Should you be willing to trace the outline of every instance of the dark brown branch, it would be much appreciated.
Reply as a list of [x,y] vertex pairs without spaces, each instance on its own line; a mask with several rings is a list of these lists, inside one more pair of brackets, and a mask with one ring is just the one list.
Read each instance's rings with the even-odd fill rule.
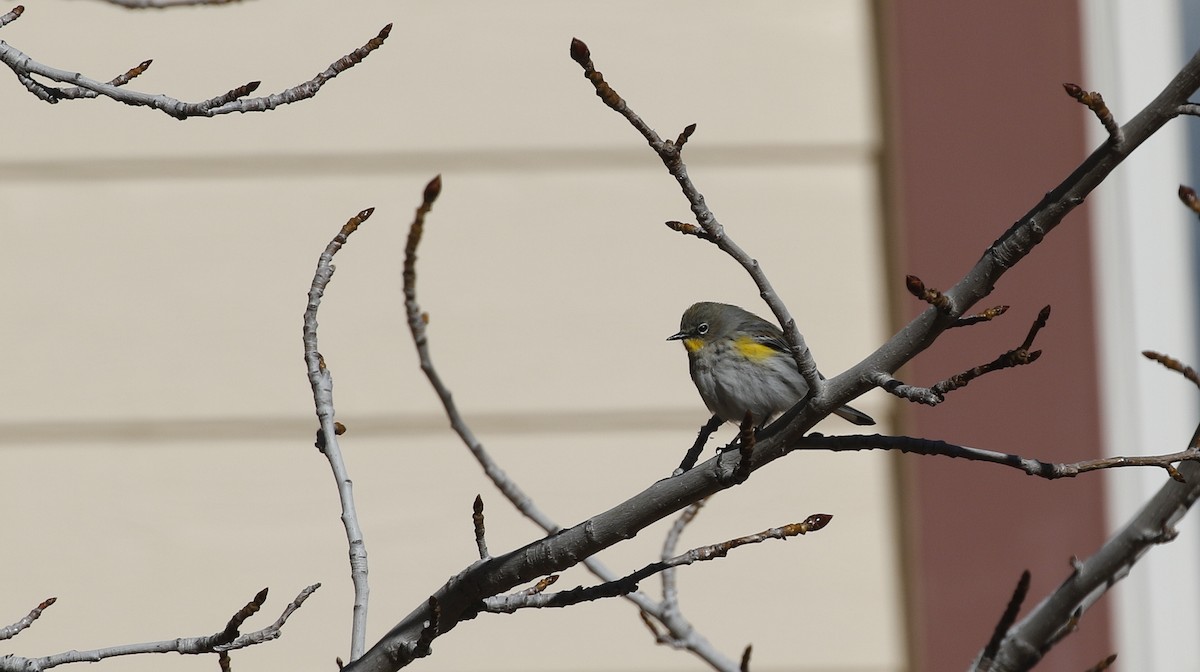
[[211,646],[214,648],[219,645],[232,643],[239,635],[241,627],[245,621],[260,610],[268,595],[268,589],[264,588],[248,603],[231,617],[224,630],[211,636]]
[[1114,653],[1087,670],[1086,672],[1102,672],[1110,668],[1117,658],[1117,654]]
[[743,483],[749,478],[752,468],[753,449],[756,441],[755,424],[752,415],[748,410],[739,428],[738,441],[738,460],[733,472],[733,484],[739,484]]
[[1088,107],[1102,124],[1108,133],[1110,142],[1117,144],[1123,142],[1124,138],[1121,128],[1106,105],[1100,93],[1086,91],[1074,83],[1066,83],[1062,85],[1068,94],[1082,104]]
[[1195,369],[1169,356],[1152,351],[1147,350],[1142,352],[1143,356],[1159,363],[1165,367],[1182,375],[1190,382],[1200,388],[1200,376]]
[[1016,621],[1020,608],[1028,594],[1032,574],[1026,569],[1022,574],[1010,600],[995,627],[990,640],[983,650],[979,664],[974,668],[979,672],[986,672],[990,669],[991,663],[1001,644],[1005,635]]
[[752,645],[747,645],[744,650],[740,661],[739,668],[740,672],[749,672],[750,667],[749,667],[752,651]]
[[713,415],[706,424],[701,427],[696,440],[692,446],[688,451],[673,475],[676,476],[690,469],[694,466],[709,438],[724,423],[718,416]]

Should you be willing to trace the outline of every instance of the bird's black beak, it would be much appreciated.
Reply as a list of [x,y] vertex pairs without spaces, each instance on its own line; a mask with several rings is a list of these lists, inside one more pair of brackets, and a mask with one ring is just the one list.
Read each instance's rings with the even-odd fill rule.
[[667,338],[668,341],[673,340],[680,340],[684,339],[688,337],[687,331],[681,331]]

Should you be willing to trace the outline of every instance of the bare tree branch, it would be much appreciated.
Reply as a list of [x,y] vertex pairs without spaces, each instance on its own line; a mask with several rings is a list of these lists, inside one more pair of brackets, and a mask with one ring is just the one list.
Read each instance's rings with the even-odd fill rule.
[[876,450],[896,450],[905,453],[966,459],[1003,465],[1020,470],[1029,475],[1051,480],[1074,477],[1087,472],[1124,467],[1158,467],[1167,471],[1169,476],[1177,480],[1182,477],[1173,464],[1200,460],[1200,451],[1192,448],[1172,454],[1145,456],[1118,456],[1067,463],[1043,461],[1018,455],[953,444],[938,440],[902,436],[860,435],[827,436],[813,433],[794,442],[792,449],[843,451]]
[[[452,427],[493,483],[517,510],[551,535],[561,531],[561,527],[540,509],[499,466],[476,437],[458,410],[450,391],[438,375],[429,350],[427,330],[428,314],[422,311],[416,297],[416,270],[417,250],[423,234],[425,218],[442,189],[439,175],[429,182],[423,194],[422,202],[415,213],[407,243],[403,276],[408,322],[422,368],[443,405]],[[633,592],[624,596],[638,607],[644,620],[650,617],[660,620],[676,641],[720,672],[734,672],[737,667],[681,618],[665,619],[661,605],[642,592]],[[383,648],[381,660],[390,660],[398,666],[411,662],[415,650],[409,645],[386,644],[382,641],[371,650]],[[586,568],[603,581],[615,581],[618,576],[598,560],[589,556],[582,561]],[[697,454],[710,434],[721,424],[715,416],[709,423],[713,427],[707,434],[702,430],[693,449]],[[498,594],[514,586],[509,586],[492,594]]]
[[130,9],[163,9],[186,6],[213,5],[218,5],[229,4],[243,0],[101,0],[107,3]]
[[990,668],[992,660],[1000,646],[1006,633],[1016,621],[1020,608],[1028,594],[1031,581],[1031,573],[1025,569],[1011,597],[994,630],[991,638],[982,653],[978,667],[978,672],[987,672]]
[[25,617],[10,625],[0,629],[0,641],[10,639],[32,625],[32,623],[38,619],[46,609],[57,601],[57,598],[52,597],[43,601],[28,613]]
[[[1050,307],[1046,306],[1041,311],[1030,329],[1024,342],[1016,348],[1008,351],[989,363],[971,369],[942,381],[929,388],[922,388],[904,384],[886,372],[874,372],[871,379],[881,388],[903,399],[932,406],[943,402],[947,393],[964,387],[976,378],[989,373],[1007,368],[1031,364],[1040,357],[1041,351],[1029,351],[1036,336],[1046,324],[1050,313]],[[930,295],[939,311],[949,304],[943,304],[939,299],[945,297],[934,290],[925,290],[923,284],[916,280],[921,292],[934,292]],[[963,319],[958,319],[950,327],[961,326]],[[910,281],[910,290],[915,285]],[[980,315],[985,315],[990,311],[986,311]]]
[[367,552],[354,501],[353,488],[337,439],[346,429],[335,421],[332,388],[332,377],[318,348],[317,313],[325,290],[335,270],[332,260],[354,231],[372,215],[374,208],[367,208],[350,219],[328,245],[320,257],[309,293],[304,319],[303,338],[308,377],[313,390],[316,413],[320,422],[316,445],[329,461],[337,486],[342,513],[341,518],[348,540],[351,572],[355,595],[352,612],[352,636],[350,657],[352,661],[360,657],[365,649],[365,642],[369,592]]
[[[287,620],[321,584],[314,584],[301,591],[295,600],[286,607],[283,613],[275,623],[257,632],[230,639],[229,627],[214,635],[173,639],[146,643],[123,645],[86,651],[70,651],[37,658],[28,658],[12,655],[0,656],[0,672],[39,672],[59,665],[82,662],[96,662],[113,657],[154,653],[176,653],[190,655],[221,653],[238,648],[242,648],[278,638],[282,627]],[[265,590],[258,594],[252,602],[237,613],[230,622],[231,627],[237,620],[237,627],[257,609],[265,598]],[[233,632],[236,636],[236,626]]]
[[[0,40],[0,61],[9,67],[25,87],[40,99],[52,104],[60,101],[104,96],[129,105],[151,107],[181,120],[191,117],[211,117],[234,112],[260,112],[313,97],[326,83],[363,60],[386,40],[393,25],[389,24],[364,45],[338,60],[309,80],[275,94],[253,98],[245,98],[260,86],[260,82],[251,82],[204,101],[189,103],[161,94],[153,95],[120,87],[145,70],[151,62],[146,61],[120,77],[107,83],[96,81],[82,74],[45,65]],[[33,79],[33,74],[55,82],[75,85],[67,89],[58,89]],[[18,18],[23,8],[19,7],[0,18],[0,27]]]
[[[946,292],[954,309],[949,315],[931,307],[909,323],[880,348],[851,369],[830,380],[761,433],[750,457],[751,472],[787,454],[818,420],[873,386],[877,372],[891,373],[929,347],[939,335],[992,290],[1000,277],[1034,249],[1118,164],[1167,121],[1179,114],[1178,108],[1200,85],[1200,56],[1199,52],[1151,103],[1122,128],[1122,142],[1106,142],[1004,234],[987,251],[968,274]],[[511,552],[467,567],[435,592],[441,608],[441,634],[452,628],[459,621],[475,613],[481,600],[546,575],[555,573],[627,538],[648,525],[689,504],[723,489],[739,458],[726,452],[680,475],[660,481],[635,496],[579,524]],[[355,670],[393,670],[401,667],[431,614],[424,604],[400,621],[384,638],[350,667]],[[575,39],[570,50],[603,101],[628,119],[653,145],[660,140],[595,71],[586,46]],[[670,167],[703,226],[713,218],[675,155]],[[758,267],[750,259],[744,266],[759,278]],[[410,326],[419,322],[410,311]]]
[[[1135,563],[1154,545],[1172,541],[1178,534],[1175,526],[1200,497],[1200,463],[1192,460],[1182,462],[1173,480],[1167,482],[1130,520],[1123,528],[1112,536],[1088,559],[1074,564],[1074,570],[1062,584],[1031,611],[1021,622],[1009,629],[987,670],[997,672],[1012,672],[1031,669],[1054,644],[1075,630],[1083,614],[1118,581],[1128,575]],[[1193,369],[1169,357],[1148,352],[1152,357],[1197,384]],[[1198,425],[1187,452],[1195,455],[1200,431]],[[1112,663],[1108,661],[1101,663],[1103,669]],[[982,653],[978,660],[986,659]]]
[[591,587],[580,587],[567,591],[551,593],[520,593],[513,595],[485,598],[484,610],[495,613],[510,613],[522,608],[566,607],[588,601],[627,594],[637,589],[637,585],[646,578],[670,569],[725,557],[731,550],[745,545],[759,543],[771,539],[785,540],[789,538],[817,531],[825,527],[833,517],[827,514],[812,514],[805,521],[768,529],[758,533],[692,549],[684,553],[649,564],[621,578]]
[[701,453],[709,438],[724,422],[720,417],[713,415],[705,425],[701,427],[696,440],[672,475],[676,476],[692,468],[696,463]]
[[[776,292],[758,263],[727,235],[723,227],[707,205],[703,196],[693,185],[681,156],[682,147],[696,130],[696,124],[688,125],[675,142],[664,140],[631,109],[594,67],[589,48],[580,39],[572,39],[569,55],[584,69],[584,76],[592,83],[598,97],[609,107],[623,116],[644,138],[679,184],[704,235],[699,236],[715,244],[745,268],[759,289],[760,295],[779,321],[800,372],[808,385],[810,395],[819,394],[823,385],[815,360],[788,309]],[[695,235],[699,232],[675,229]]]

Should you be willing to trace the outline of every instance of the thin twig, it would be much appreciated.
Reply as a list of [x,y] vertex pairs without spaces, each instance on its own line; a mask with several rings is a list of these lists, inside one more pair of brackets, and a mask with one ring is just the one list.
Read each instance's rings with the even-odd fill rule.
[[694,467],[703,449],[711,435],[725,422],[716,415],[713,415],[706,424],[701,427],[696,440],[692,446],[685,455],[678,468],[673,472],[672,476],[677,476]]
[[215,5],[229,4],[242,1],[240,0],[103,0],[104,2],[126,8],[133,9],[163,9],[186,6]]
[[1009,305],[998,305],[975,314],[958,318],[955,322],[950,325],[950,328],[955,328],[969,326],[982,322],[990,321],[1006,313],[1009,309]]
[[[385,41],[392,27],[389,23],[378,34],[361,47],[334,62],[327,68],[309,80],[275,94],[253,98],[245,98],[259,87],[260,82],[251,82],[204,101],[189,103],[161,94],[149,94],[121,87],[125,82],[100,82],[73,71],[47,66],[0,40],[0,62],[11,68],[27,89],[46,102],[51,103],[67,100],[104,96],[129,105],[151,107],[178,119],[193,117],[211,117],[234,112],[260,112],[313,97],[323,85],[348,69],[358,64]],[[35,81],[30,75],[36,75],[90,92],[86,94],[73,89],[58,90]]]
[[1115,653],[1110,655],[1103,660],[1099,662],[1094,666],[1088,669],[1086,672],[1102,672],[1110,668],[1118,657]]
[[999,649],[1005,635],[1016,621],[1020,608],[1028,594],[1031,580],[1031,573],[1026,569],[1022,574],[1006,607],[995,627],[992,636],[982,653],[980,662],[976,667],[976,672],[987,672],[996,653]]
[[218,644],[219,636],[223,634],[181,638],[152,642],[116,646],[84,651],[70,651],[37,658],[28,658],[12,655],[0,656],[0,672],[28,672],[32,670],[45,670],[59,665],[83,662],[96,662],[113,657],[154,653],[174,653],[192,655],[219,653],[260,643],[278,638],[282,627],[288,618],[320,585],[316,584],[303,589],[295,600],[286,607],[283,614],[273,625],[257,632],[241,636],[230,642]]
[[583,68],[585,78],[592,83],[598,97],[609,107],[621,115],[643,136],[678,183],[706,239],[737,261],[747,271],[758,288],[760,295],[779,321],[798,368],[808,386],[810,396],[820,394],[823,384],[815,360],[788,309],[770,283],[758,262],[731,239],[706,203],[704,197],[694,185],[681,158],[681,147],[695,131],[695,124],[689,125],[675,142],[664,140],[634,112],[595,68],[587,45],[579,39],[572,39],[569,55]]
[[567,591],[529,595],[518,593],[513,595],[493,597],[484,600],[484,610],[495,613],[511,613],[522,608],[546,608],[570,606],[584,602],[627,594],[637,589],[638,582],[669,569],[725,557],[732,550],[745,545],[759,543],[771,539],[783,540],[817,531],[828,525],[833,517],[827,514],[813,514],[802,522],[768,529],[758,533],[692,549],[676,556],[649,564],[636,571],[618,579],[594,586],[577,588]]
[[316,583],[304,588],[293,601],[286,605],[282,613],[274,623],[260,630],[240,635],[231,642],[215,647],[217,651],[227,651],[244,648],[279,638],[282,633],[282,629],[288,620],[322,584]]
[[[947,393],[965,387],[973,380],[985,374],[1004,369],[1033,363],[1040,357],[1041,351],[1029,351],[1036,336],[1046,324],[1050,313],[1050,307],[1046,306],[1040,312],[1030,329],[1024,342],[1016,348],[1008,351],[987,364],[978,366],[944,380],[927,389],[902,383],[887,372],[879,371],[868,374],[868,379],[879,387],[898,397],[914,402],[934,406],[944,401]],[[961,319],[949,326],[960,326]]]
[[334,421],[333,388],[332,377],[318,348],[317,315],[324,292],[334,273],[333,258],[354,231],[372,215],[373,207],[360,212],[348,221],[321,254],[310,290],[304,318],[303,339],[308,378],[313,391],[316,413],[320,422],[317,445],[329,462],[337,487],[342,513],[341,517],[348,541],[351,573],[355,594],[352,612],[352,635],[350,659],[355,660],[365,652],[365,644],[369,591],[367,554],[364,537],[358,520],[353,493],[353,487],[337,438],[345,428]]
[[1200,375],[1196,370],[1180,361],[1167,355],[1148,350],[1141,353],[1147,358],[1157,362],[1169,369],[1181,374],[1190,382],[1200,388]]
[[9,12],[0,16],[0,28],[18,19],[24,11],[24,5],[17,5]]
[[1109,142],[1119,145],[1124,139],[1122,130],[1105,103],[1100,93],[1086,91],[1074,83],[1066,83],[1062,85],[1068,94],[1082,104],[1088,107],[1095,115],[1109,134]]
[[1146,456],[1118,456],[1067,463],[1043,461],[1012,454],[948,443],[943,441],[902,436],[857,435],[827,436],[813,433],[793,443],[793,449],[844,451],[875,450],[897,450],[904,453],[959,458],[1008,466],[1032,475],[1050,480],[1073,477],[1089,472],[1122,467],[1156,467],[1164,469],[1172,478],[1177,480],[1181,477],[1174,464],[1200,461],[1200,450],[1190,449],[1170,454]]
[[[665,535],[663,547],[660,556],[664,561],[676,555],[676,548],[684,530],[695,518],[703,507],[707,500],[703,499],[690,505],[681,512]],[[678,587],[674,568],[669,568],[662,573],[663,594],[662,609],[664,613],[676,616],[680,615],[678,599]]]
[[25,616],[16,622],[10,625],[0,629],[0,641],[10,639],[32,625],[41,616],[45,609],[52,605],[57,601],[57,597],[52,597],[46,599],[34,608]]
[[485,560],[490,557],[487,548],[485,536],[485,530],[484,507],[481,495],[477,495],[473,503],[473,513],[472,517],[476,544],[480,559]]

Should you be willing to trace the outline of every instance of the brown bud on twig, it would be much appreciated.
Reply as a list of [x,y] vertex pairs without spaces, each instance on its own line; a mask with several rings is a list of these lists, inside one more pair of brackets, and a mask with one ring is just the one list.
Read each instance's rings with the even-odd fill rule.
[[1197,197],[1196,191],[1191,187],[1184,185],[1180,185],[1178,191],[1178,195],[1181,201],[1190,209],[1195,213],[1200,214],[1200,201]]
[[1100,121],[1108,133],[1110,141],[1116,144],[1120,144],[1124,138],[1122,130],[1115,120],[1111,112],[1107,107],[1100,93],[1086,91],[1074,83],[1064,83],[1063,86],[1066,92],[1072,97],[1089,108]]
[[681,149],[695,131],[697,126],[694,122],[685,127],[676,140],[675,145],[677,150]]
[[930,304],[937,308],[942,313],[949,314],[952,310],[952,306],[949,298],[936,289],[927,288],[921,279],[914,275],[906,275],[906,286],[909,292],[917,298]]

